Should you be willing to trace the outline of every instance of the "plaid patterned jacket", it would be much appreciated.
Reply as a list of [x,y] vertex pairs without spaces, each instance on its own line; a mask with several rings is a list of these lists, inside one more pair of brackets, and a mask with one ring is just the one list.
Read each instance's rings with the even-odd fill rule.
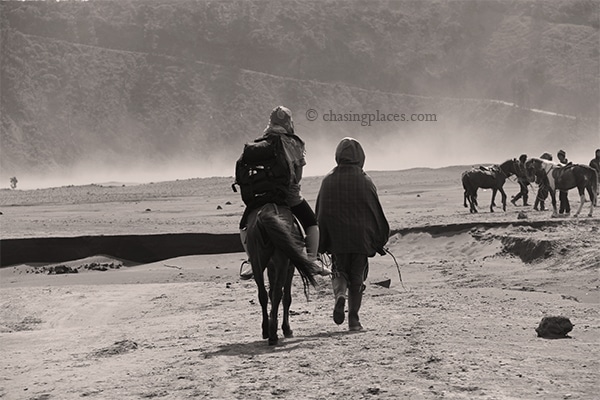
[[320,242],[319,251],[333,254],[348,253],[366,254],[371,257],[386,244],[389,236],[389,225],[379,200],[375,185],[369,176],[363,171],[364,159],[364,153],[358,142],[353,139],[345,138],[338,146],[336,153],[337,166],[323,179],[316,203],[316,211],[320,232]]

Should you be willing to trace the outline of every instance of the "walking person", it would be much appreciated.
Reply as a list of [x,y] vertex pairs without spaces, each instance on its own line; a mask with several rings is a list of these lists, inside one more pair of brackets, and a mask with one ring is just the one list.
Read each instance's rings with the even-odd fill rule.
[[[330,275],[331,271],[321,263],[321,265],[316,264],[319,241],[319,230],[315,213],[301,194],[301,187],[300,182],[302,178],[303,168],[306,164],[305,157],[305,143],[295,132],[291,111],[287,107],[279,106],[272,110],[267,127],[265,128],[263,138],[267,138],[271,135],[279,135],[290,172],[290,178],[286,188],[284,188],[285,196],[285,203],[300,222],[305,232],[307,254],[310,260],[315,262],[315,274],[324,275]],[[247,235],[245,219],[249,210],[247,208],[240,224],[240,237],[247,255]],[[240,279],[252,279],[252,267],[248,261],[243,262],[240,272]]]
[[[549,188],[547,183],[542,182],[538,182],[538,190],[534,204],[534,210],[539,211],[546,211],[545,205],[545,201],[549,194]],[[540,158],[545,160],[552,161],[552,155],[548,153],[545,153],[540,156]]]
[[350,331],[359,331],[363,329],[360,322],[359,313],[365,288],[364,282],[368,274],[368,258],[373,257],[376,253],[385,254],[384,248],[389,236],[389,225],[380,203],[374,183],[364,170],[365,154],[359,142],[351,138],[344,138],[338,145],[335,153],[336,167],[323,179],[317,199],[316,210],[321,233],[319,250],[332,254],[333,270],[332,284],[335,300],[333,319],[337,325],[343,324],[345,317],[344,311],[347,295],[348,303],[348,326]]
[[[570,206],[568,198],[568,191],[564,191],[560,190],[559,193],[559,199],[560,203],[559,208],[559,214],[563,214],[568,215],[570,214]],[[572,164],[568,160],[566,157],[566,152],[562,149],[558,151],[557,156],[561,165],[568,166]]]
[[[520,192],[516,195],[512,197],[511,202],[514,206],[517,206],[516,203],[520,198],[523,198],[523,206],[531,206],[528,203],[528,188],[529,182],[526,177],[517,177],[517,181],[520,187]],[[519,158],[519,162],[523,171],[525,171],[525,164],[527,160],[527,154],[522,154]]]

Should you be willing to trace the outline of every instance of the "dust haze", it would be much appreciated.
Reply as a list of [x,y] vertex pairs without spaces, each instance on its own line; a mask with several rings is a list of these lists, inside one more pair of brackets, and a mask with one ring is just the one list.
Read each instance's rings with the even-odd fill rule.
[[[464,166],[499,164],[510,158],[515,158],[524,153],[531,157],[538,157],[546,151],[555,156],[558,149],[564,149],[570,161],[587,165],[594,155],[594,150],[600,146],[600,135],[596,142],[593,135],[587,135],[588,140],[574,141],[567,136],[564,141],[557,141],[540,144],[536,136],[517,133],[514,138],[505,137],[500,130],[491,131],[478,127],[459,128],[456,122],[442,121],[401,126],[381,126],[361,127],[351,123],[341,123],[324,126],[300,120],[296,125],[297,134],[305,140],[307,152],[304,176],[323,176],[336,166],[334,155],[336,146],[342,138],[349,136],[359,140],[366,153],[365,171],[391,171],[422,167],[429,168],[440,168],[459,165]],[[233,178],[235,163],[243,148],[244,138],[237,143],[232,143],[225,149],[220,146],[206,150],[206,154],[181,154],[176,157],[153,154],[132,157],[98,152],[86,155],[86,160],[77,162],[69,168],[49,168],[42,172],[31,172],[6,169],[2,171],[2,187],[9,188],[12,175],[18,178],[17,189],[25,190],[74,185],[96,185],[116,186],[220,176]],[[263,126],[256,126],[256,137],[261,137]]]

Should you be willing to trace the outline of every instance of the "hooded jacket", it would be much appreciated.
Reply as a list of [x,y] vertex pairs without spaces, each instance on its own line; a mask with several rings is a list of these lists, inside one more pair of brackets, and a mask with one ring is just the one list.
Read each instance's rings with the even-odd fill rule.
[[381,252],[389,237],[389,226],[378,197],[375,185],[371,179],[364,171],[365,154],[359,142],[351,138],[344,138],[337,147],[335,157],[338,165],[323,179],[316,203],[316,211],[320,232],[320,242],[319,251],[334,254],[348,253],[365,254],[371,257],[377,252]]

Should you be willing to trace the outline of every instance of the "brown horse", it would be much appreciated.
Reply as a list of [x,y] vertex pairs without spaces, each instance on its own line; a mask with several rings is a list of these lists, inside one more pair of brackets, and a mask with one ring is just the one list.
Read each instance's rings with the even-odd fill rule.
[[506,211],[506,200],[507,196],[503,189],[503,186],[507,178],[513,175],[520,177],[526,177],[525,171],[519,161],[514,159],[504,161],[500,166],[474,168],[470,170],[466,171],[462,174],[462,182],[464,190],[464,207],[467,207],[467,200],[469,203],[471,213],[477,213],[477,192],[478,188],[485,188],[493,190],[490,208],[490,212],[494,212],[495,198],[498,191],[501,193],[503,210]]
[[[262,333],[263,339],[267,339],[270,346],[278,343],[277,329],[279,305],[283,299],[283,317],[282,330],[286,338],[294,336],[289,324],[289,311],[292,300],[291,289],[294,272],[294,264],[303,281],[305,293],[308,297],[308,285],[315,285],[315,280],[311,273],[312,262],[308,259],[304,250],[304,241],[300,230],[294,221],[294,217],[289,207],[269,203],[249,213],[247,229],[248,251],[255,281],[258,288],[258,296],[262,309]],[[266,267],[269,283],[269,290],[267,295],[263,273]],[[269,314],[267,308],[270,299],[271,309]]]
[[565,166],[537,158],[531,158],[526,163],[526,169],[530,180],[537,179],[540,184],[548,187],[552,199],[553,213],[553,217],[557,217],[556,196],[556,190],[566,191],[577,187],[580,197],[580,203],[577,212],[572,216],[577,217],[581,211],[585,200],[585,193],[586,189],[590,198],[590,210],[588,216],[591,218],[598,193],[597,172],[592,168],[588,166],[579,164],[573,164]]

